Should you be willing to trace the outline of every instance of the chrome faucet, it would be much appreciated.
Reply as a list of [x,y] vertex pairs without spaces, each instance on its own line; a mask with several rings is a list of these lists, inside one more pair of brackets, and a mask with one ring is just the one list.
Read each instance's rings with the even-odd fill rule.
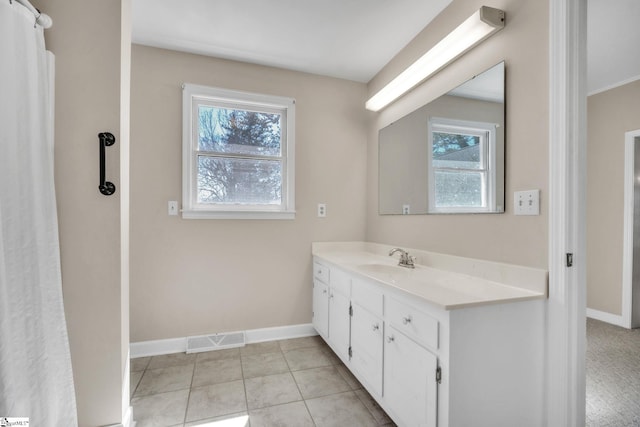
[[389,256],[391,256],[397,252],[401,253],[399,260],[398,266],[400,266],[408,268],[415,268],[414,261],[414,257],[410,256],[407,251],[404,250],[400,248],[394,248],[389,252]]

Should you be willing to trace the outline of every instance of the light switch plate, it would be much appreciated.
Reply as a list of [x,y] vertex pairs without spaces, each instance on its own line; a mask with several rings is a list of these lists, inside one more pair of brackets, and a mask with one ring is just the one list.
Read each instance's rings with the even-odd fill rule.
[[169,201],[168,204],[168,215],[169,215],[173,216],[178,215],[178,202],[176,201]]
[[514,192],[514,215],[540,215],[540,190],[527,190],[525,191],[518,191]]

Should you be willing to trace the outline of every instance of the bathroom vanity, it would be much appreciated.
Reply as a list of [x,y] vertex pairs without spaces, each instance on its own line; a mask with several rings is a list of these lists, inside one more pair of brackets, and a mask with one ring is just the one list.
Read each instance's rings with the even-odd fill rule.
[[313,324],[318,332],[373,397],[399,426],[459,427],[500,426],[543,426],[544,338],[544,314],[548,280],[547,271],[420,251],[408,250],[416,257],[415,268],[398,267],[398,259],[387,256],[392,246],[360,242],[313,244]]

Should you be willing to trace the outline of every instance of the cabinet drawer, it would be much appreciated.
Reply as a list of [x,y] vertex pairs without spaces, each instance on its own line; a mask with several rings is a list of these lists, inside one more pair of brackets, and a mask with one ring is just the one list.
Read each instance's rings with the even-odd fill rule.
[[352,300],[356,303],[368,310],[373,314],[381,317],[383,314],[383,293],[374,285],[372,283],[354,278],[352,282]]
[[418,342],[426,346],[437,350],[439,346],[439,325],[437,320],[422,311],[404,303],[388,297],[386,301],[386,319],[394,325],[397,329]]
[[313,267],[313,276],[316,280],[317,279],[326,284],[329,284],[329,268],[326,266],[317,262],[314,262]]
[[333,291],[337,291],[341,293],[348,298],[350,297],[351,293],[351,276],[341,270],[332,267],[330,277],[330,286]]

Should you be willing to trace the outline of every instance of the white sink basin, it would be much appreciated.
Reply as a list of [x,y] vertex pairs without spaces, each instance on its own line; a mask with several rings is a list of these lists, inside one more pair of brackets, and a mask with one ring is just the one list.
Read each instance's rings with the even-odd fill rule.
[[363,264],[358,266],[358,268],[362,273],[371,277],[382,279],[388,281],[394,282],[397,280],[403,280],[409,278],[414,269],[412,269],[395,265],[372,263],[374,264]]

